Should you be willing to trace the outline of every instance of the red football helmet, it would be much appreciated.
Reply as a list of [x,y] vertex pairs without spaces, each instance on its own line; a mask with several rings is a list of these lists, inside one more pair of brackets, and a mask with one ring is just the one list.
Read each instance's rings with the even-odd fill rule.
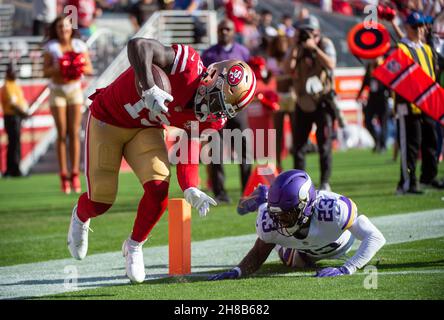
[[256,89],[256,79],[252,70],[248,64],[239,60],[225,60],[223,61],[214,63],[209,66],[202,78],[195,97],[195,113],[198,120],[202,122],[213,119],[226,118],[233,118],[237,113],[248,105],[254,97]]

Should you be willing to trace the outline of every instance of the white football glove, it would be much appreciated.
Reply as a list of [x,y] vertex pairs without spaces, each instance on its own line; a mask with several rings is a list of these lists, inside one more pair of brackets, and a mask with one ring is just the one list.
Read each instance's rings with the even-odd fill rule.
[[213,199],[197,188],[193,187],[190,187],[184,191],[184,196],[187,202],[193,207],[198,210],[199,214],[201,217],[205,217],[209,211],[210,207],[210,204],[214,206],[217,206],[217,202]]
[[154,117],[159,117],[162,121],[162,116],[165,117],[161,112],[168,112],[168,109],[164,103],[173,101],[173,96],[158,87],[155,85],[148,90],[142,91],[142,98],[147,109],[152,113]]

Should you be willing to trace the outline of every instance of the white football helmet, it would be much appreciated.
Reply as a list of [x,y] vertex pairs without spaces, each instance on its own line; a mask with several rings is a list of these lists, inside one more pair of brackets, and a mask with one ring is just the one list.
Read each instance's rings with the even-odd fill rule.
[[220,118],[233,118],[237,113],[248,105],[254,97],[256,89],[256,79],[253,71],[247,63],[239,60],[225,60],[223,61],[214,63],[209,66],[202,78],[195,97],[195,112],[196,116],[199,121],[216,120]]

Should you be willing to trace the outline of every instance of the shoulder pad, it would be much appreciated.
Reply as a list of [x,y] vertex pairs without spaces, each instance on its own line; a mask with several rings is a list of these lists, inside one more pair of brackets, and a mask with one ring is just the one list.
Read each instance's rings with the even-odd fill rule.
[[357,207],[355,203],[350,199],[344,196],[340,196],[339,201],[339,203],[341,207],[339,219],[339,225],[342,230],[345,230],[351,227],[352,223],[353,224],[357,217]]

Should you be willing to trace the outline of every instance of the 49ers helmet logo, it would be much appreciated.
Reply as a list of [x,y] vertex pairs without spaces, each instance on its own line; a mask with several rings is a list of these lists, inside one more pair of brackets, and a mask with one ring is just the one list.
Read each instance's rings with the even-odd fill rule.
[[239,65],[234,65],[229,69],[227,79],[229,85],[234,86],[238,85],[241,81],[242,80],[244,75],[244,71],[242,67]]

